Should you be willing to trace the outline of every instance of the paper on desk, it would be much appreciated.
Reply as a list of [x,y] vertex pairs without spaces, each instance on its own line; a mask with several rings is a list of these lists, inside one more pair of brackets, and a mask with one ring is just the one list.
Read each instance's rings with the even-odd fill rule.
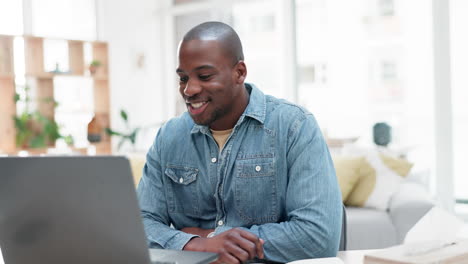
[[[461,220],[439,207],[435,206],[414,225],[408,232],[404,240],[404,244],[433,241],[439,241],[450,242],[462,238],[468,238],[468,224],[466,224]],[[465,233],[466,237],[462,234]]]
[[328,258],[324,258],[310,259],[306,259],[294,261],[287,263],[288,264],[344,264],[344,263],[340,258],[336,257],[330,257]]

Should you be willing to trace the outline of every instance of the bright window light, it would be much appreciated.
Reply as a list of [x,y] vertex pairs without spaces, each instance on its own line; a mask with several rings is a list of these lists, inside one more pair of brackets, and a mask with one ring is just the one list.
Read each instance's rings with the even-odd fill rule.
[[33,14],[32,19],[32,30],[34,35],[40,36],[61,38],[85,40],[96,40],[95,0],[82,0],[78,1],[74,0],[32,0],[32,10]]
[[23,34],[23,20],[22,1],[18,0],[0,0],[0,34],[13,35],[19,35]]

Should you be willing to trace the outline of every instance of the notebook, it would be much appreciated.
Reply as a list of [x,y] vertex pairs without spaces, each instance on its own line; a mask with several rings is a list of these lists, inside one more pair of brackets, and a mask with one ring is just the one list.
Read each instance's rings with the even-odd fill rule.
[[108,263],[121,264],[134,263],[138,264],[159,263],[208,263],[217,259],[216,253],[163,250],[151,250],[151,257],[145,241],[145,235],[136,196],[129,163],[125,157],[107,156],[94,157],[82,156],[73,157],[0,157],[0,245],[5,264],[42,263],[55,264]]

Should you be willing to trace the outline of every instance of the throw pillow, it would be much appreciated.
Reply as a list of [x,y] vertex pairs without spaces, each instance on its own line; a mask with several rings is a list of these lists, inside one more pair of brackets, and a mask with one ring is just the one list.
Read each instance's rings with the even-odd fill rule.
[[402,181],[402,177],[385,165],[379,155],[376,151],[370,151],[365,153],[366,161],[365,166],[361,168],[361,173],[366,176],[361,177],[355,188],[344,203],[348,205],[369,207],[384,210],[388,209],[389,202],[393,194],[397,192]]
[[349,206],[364,207],[367,200],[370,195],[374,189],[376,182],[376,172],[374,168],[370,165],[363,156],[363,161],[360,165],[359,171],[360,177],[354,188],[345,201],[345,205]]
[[403,177],[407,176],[413,166],[413,164],[404,159],[398,158],[393,157],[388,155],[380,154],[380,157],[385,165],[389,168],[394,171],[399,175]]
[[137,187],[142,176],[144,166],[146,162],[145,156],[143,155],[133,155],[128,157],[130,162],[132,174],[134,179],[134,183]]
[[346,200],[360,178],[361,176],[360,172],[360,168],[365,161],[365,157],[354,157],[354,158],[339,156],[333,156],[333,160],[336,173],[339,185],[341,191],[343,203]]

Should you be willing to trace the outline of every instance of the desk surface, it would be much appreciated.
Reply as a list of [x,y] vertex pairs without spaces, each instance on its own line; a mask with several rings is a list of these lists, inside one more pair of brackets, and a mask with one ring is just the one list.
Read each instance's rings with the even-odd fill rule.
[[348,251],[339,251],[337,257],[341,259],[346,264],[362,264],[363,262],[364,255],[373,251],[375,250],[350,250]]
[[[349,251],[339,251],[337,257],[340,258],[346,264],[359,264],[363,263],[363,258],[366,253],[373,251],[374,250],[351,250]],[[4,264],[1,252],[1,249],[0,252],[0,264]]]

